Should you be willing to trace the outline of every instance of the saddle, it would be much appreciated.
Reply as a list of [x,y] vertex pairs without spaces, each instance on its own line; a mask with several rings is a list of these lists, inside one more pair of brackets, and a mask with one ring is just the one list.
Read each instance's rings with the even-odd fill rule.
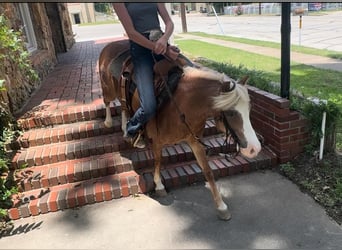
[[[183,73],[183,66],[193,66],[190,60],[183,55],[179,54],[176,60],[172,60],[165,58],[155,63],[154,68],[154,84],[155,94],[157,102],[157,110],[163,107],[164,104],[169,100],[176,89],[179,81]],[[121,96],[121,108],[127,110],[131,117],[139,106],[139,100],[135,82],[134,81],[134,69],[132,61],[129,55],[122,65],[121,75],[119,80]]]

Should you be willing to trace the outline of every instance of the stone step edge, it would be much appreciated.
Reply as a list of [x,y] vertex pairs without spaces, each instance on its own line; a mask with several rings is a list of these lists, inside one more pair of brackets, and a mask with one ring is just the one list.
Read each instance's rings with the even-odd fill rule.
[[[95,137],[82,139],[75,141],[61,143],[51,144],[44,146],[38,146],[17,151],[11,160],[11,169],[20,169],[24,167],[30,167],[51,164],[68,160],[77,159],[119,151],[123,152],[124,151],[133,149],[130,143],[125,140],[121,133],[115,133],[111,135],[103,135]],[[218,139],[222,146],[223,142],[223,134],[215,134],[203,137],[203,141],[207,141],[213,137]]]
[[[31,191],[24,194],[29,203],[19,204],[20,199],[16,199],[12,208],[8,209],[9,218],[15,220],[31,216],[36,216],[50,212],[83,206],[87,204],[92,204],[96,202],[102,202],[138,194],[140,193],[145,194],[154,190],[153,173],[150,171],[139,174],[135,170],[128,172],[104,176],[99,178],[71,184],[66,184],[46,189],[40,189]],[[232,164],[232,161],[237,161],[237,159],[228,160],[223,157],[217,158],[209,159],[209,164],[213,172],[216,179],[223,177],[242,173],[246,173],[257,169],[261,164],[263,169],[273,167],[271,156],[266,152],[263,159],[251,160],[245,159],[240,156],[239,163]],[[190,185],[204,180],[202,171],[195,161],[183,165],[179,165],[173,168],[166,168],[161,170],[162,179],[164,184],[167,189]],[[40,198],[34,198],[31,201],[29,197],[36,197],[41,194]]]
[[[59,110],[49,111],[34,111],[28,112],[23,115],[17,119],[18,124],[23,130],[27,130],[37,128],[42,128],[42,127],[79,122],[92,120],[98,118],[105,118],[105,106],[103,102],[98,104],[87,104],[75,105],[63,108]],[[121,114],[121,106],[117,104],[113,104],[110,108],[112,116],[117,116]],[[36,108],[39,109],[39,106]]]
[[[68,141],[90,138],[101,135],[106,135],[114,133],[122,133],[121,126],[121,116],[116,116],[118,117],[113,117],[113,128],[106,128],[104,125],[104,120],[100,119],[92,120],[84,122],[79,122],[71,124],[65,125],[59,125],[52,127],[33,129],[26,131],[14,141],[5,144],[6,150],[19,150],[22,148],[27,148],[44,145],[58,143],[62,143]],[[209,118],[206,122],[204,133],[204,136],[218,132],[217,131],[213,119]]]
[[[108,173],[120,173],[136,169],[147,168],[154,165],[154,157],[151,148],[145,149],[131,149],[124,152],[113,152],[91,156],[79,159],[73,159],[51,164],[29,167],[15,172],[16,180],[20,185],[22,189],[26,191],[38,188],[45,188],[58,185],[87,179],[105,175]],[[189,161],[195,159],[190,147],[185,143],[179,143],[181,144],[169,145],[163,148],[162,153],[162,164],[173,164],[185,161]],[[222,146],[224,138],[214,136],[209,138],[207,137],[204,143],[211,147],[211,154],[216,155],[220,153],[233,153],[228,149],[235,149],[233,144],[227,148]]]

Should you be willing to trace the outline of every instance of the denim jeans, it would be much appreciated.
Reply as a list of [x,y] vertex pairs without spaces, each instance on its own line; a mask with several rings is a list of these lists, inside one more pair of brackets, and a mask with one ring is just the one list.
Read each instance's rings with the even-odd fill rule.
[[133,137],[151,118],[155,116],[157,104],[155,95],[154,90],[153,75],[153,67],[156,59],[158,61],[164,57],[161,55],[156,55],[152,56],[152,51],[148,49],[143,47],[136,43],[130,40],[130,49],[132,61],[134,68],[134,80],[137,87],[138,92],[140,100],[140,106],[135,113],[127,123],[127,130],[128,136]]

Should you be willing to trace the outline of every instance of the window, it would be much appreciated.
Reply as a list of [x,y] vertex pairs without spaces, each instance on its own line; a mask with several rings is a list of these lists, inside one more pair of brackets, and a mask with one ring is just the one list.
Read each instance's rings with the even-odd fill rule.
[[24,40],[26,44],[26,46],[29,52],[32,52],[36,50],[37,48],[37,44],[35,34],[33,28],[32,22],[29,10],[28,5],[27,3],[19,3],[20,13],[21,19],[23,23],[23,28]]

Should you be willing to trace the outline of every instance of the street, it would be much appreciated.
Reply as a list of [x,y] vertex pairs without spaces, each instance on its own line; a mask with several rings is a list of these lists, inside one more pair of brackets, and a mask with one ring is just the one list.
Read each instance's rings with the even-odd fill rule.
[[[281,16],[272,15],[252,16],[245,15],[237,16],[209,16],[205,14],[195,13],[186,14],[187,32],[203,32],[211,34],[222,34],[223,30],[224,35],[243,38],[276,42],[281,43],[281,38],[280,30],[281,22]],[[337,11],[322,15],[310,15],[302,17],[302,29],[299,29],[299,16],[291,16],[291,43],[294,45],[299,45],[321,49],[326,49],[338,51],[342,51],[342,11]],[[76,35],[75,38],[77,42],[114,37],[122,36],[124,30],[121,24],[108,24],[104,25],[98,25],[82,26],[74,25],[73,30]],[[182,33],[181,17],[177,15],[171,15],[175,25],[174,34]]]

